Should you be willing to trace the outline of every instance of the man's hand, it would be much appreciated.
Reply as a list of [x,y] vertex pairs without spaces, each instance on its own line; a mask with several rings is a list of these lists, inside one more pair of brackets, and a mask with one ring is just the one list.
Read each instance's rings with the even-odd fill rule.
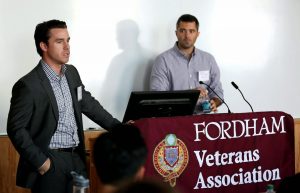
[[211,109],[213,112],[217,112],[217,107],[221,105],[222,101],[221,103],[221,100],[218,98],[215,97],[211,99],[210,102]]
[[208,97],[208,90],[206,88],[202,87],[198,87],[194,89],[201,91],[200,92],[199,98],[204,98]]
[[50,159],[48,157],[47,159],[44,163],[38,170],[41,175],[43,175],[50,169],[51,163]]
[[135,123],[135,121],[131,120],[127,121],[125,124],[131,125]]

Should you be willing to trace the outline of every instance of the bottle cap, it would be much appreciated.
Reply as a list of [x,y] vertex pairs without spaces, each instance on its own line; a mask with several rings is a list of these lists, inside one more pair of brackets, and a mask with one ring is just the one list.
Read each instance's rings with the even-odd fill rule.
[[273,184],[268,184],[267,186],[267,190],[273,190],[274,188]]
[[85,176],[80,175],[77,173],[73,171],[72,170],[71,174],[73,177],[73,185],[76,186],[85,188],[89,187],[89,180],[84,177]]

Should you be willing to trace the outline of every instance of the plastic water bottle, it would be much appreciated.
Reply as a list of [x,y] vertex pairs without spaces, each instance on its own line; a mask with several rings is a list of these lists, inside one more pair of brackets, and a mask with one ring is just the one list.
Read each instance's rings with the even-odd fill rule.
[[274,188],[275,187],[271,184],[268,184],[267,187],[266,193],[275,193]]
[[208,97],[206,97],[200,96],[197,102],[196,109],[195,107],[195,112],[193,113],[197,114],[210,113],[211,111],[210,101]]
[[89,186],[89,180],[84,177],[85,176],[80,175],[73,171],[72,170],[71,174],[73,177],[73,193],[86,193]]
[[202,109],[203,113],[210,113],[211,112],[211,108],[210,103],[208,99],[207,99],[203,101],[201,105],[202,105]]

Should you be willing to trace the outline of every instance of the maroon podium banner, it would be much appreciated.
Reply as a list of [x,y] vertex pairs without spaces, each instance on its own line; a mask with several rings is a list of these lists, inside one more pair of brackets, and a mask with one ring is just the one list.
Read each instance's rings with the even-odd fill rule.
[[205,193],[216,193],[220,192],[225,193],[239,192],[248,193],[257,193],[265,191],[267,184],[273,184],[277,188],[282,178],[295,174],[294,133],[294,121],[292,116],[283,112],[258,112],[256,113],[212,114],[190,116],[155,118],[151,118],[138,120],[135,124],[139,127],[144,137],[149,151],[146,163],[146,177],[156,177],[161,178],[167,183],[177,188],[184,193],[202,192]]

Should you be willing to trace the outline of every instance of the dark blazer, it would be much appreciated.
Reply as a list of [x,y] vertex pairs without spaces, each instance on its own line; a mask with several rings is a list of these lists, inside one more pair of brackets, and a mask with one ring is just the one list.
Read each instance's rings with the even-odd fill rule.
[[[39,174],[37,170],[47,159],[48,147],[52,136],[56,130],[58,121],[58,109],[55,96],[49,81],[40,62],[34,69],[15,83],[12,90],[12,96],[7,125],[7,133],[13,144],[20,156],[17,172],[17,185],[23,187],[31,188]],[[80,142],[79,146],[81,158],[85,163],[85,156],[84,137],[82,119],[82,113],[105,129],[109,129],[120,123],[117,119],[113,118],[100,104],[99,102],[92,97],[90,93],[85,90],[77,70],[73,65],[66,65],[67,68],[65,73],[72,96],[74,112],[78,128],[78,133]],[[78,101],[77,89],[80,85],[82,88],[82,100]]]

